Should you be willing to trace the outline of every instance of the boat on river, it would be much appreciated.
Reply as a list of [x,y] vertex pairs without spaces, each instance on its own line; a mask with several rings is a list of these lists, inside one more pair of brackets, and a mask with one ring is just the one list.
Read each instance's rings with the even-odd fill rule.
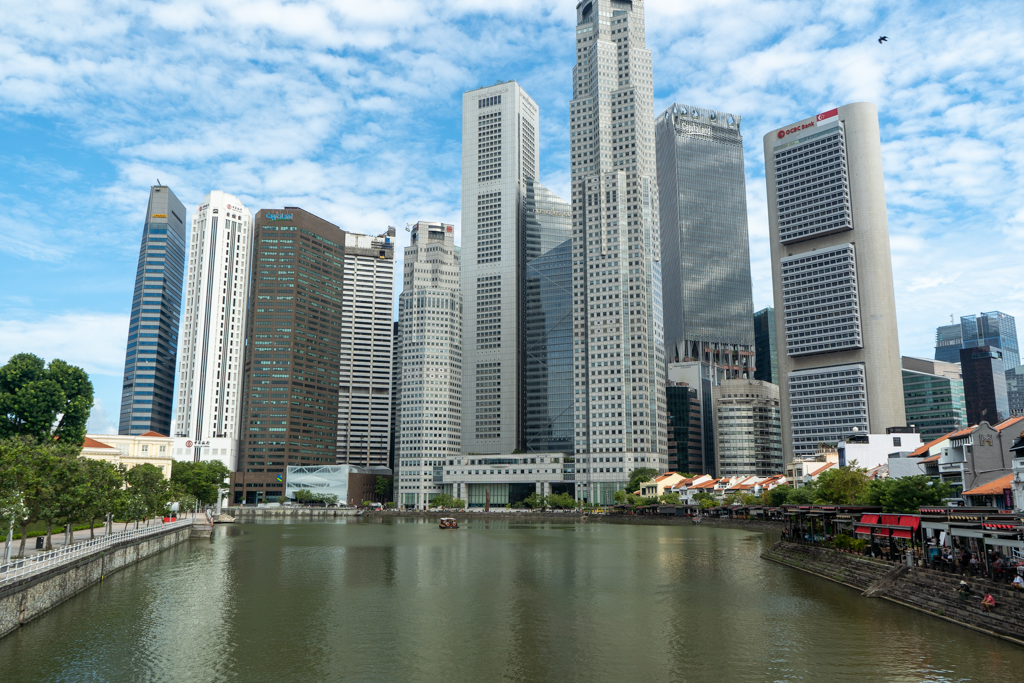
[[459,529],[456,518],[446,518],[448,517],[439,519],[439,528],[444,529]]

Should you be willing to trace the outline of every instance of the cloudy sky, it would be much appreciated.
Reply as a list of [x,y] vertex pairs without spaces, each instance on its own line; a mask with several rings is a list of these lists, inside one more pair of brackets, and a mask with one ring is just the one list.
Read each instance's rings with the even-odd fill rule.
[[[421,219],[460,223],[460,93],[501,80],[517,79],[541,106],[541,181],[566,197],[569,183],[568,127],[575,0],[187,0],[156,2],[141,0],[1,0],[0,55],[0,361],[25,350],[83,365],[93,377],[98,398],[91,429],[115,431],[128,317],[148,188],[160,178],[191,210],[211,188],[234,193],[251,208],[299,205],[350,230],[372,234]],[[747,188],[755,309],[772,303],[762,137],[771,128],[853,101],[872,100],[880,112],[901,350],[904,354],[931,356],[935,326],[959,315],[994,310],[1024,316],[1020,266],[1024,250],[1024,136],[1019,131],[1024,83],[1024,15],[1018,2],[952,2],[647,0],[647,38],[653,52],[657,113],[676,101],[741,114],[746,146]]]

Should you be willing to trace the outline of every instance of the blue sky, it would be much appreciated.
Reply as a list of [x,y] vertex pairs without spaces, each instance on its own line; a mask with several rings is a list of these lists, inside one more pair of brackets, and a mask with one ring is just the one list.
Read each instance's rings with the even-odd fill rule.
[[[22,350],[83,365],[92,375],[98,399],[90,429],[115,430],[128,315],[148,188],[160,178],[191,210],[211,188],[236,194],[252,209],[299,205],[350,230],[372,234],[421,219],[460,223],[460,93],[499,80],[517,79],[541,106],[541,181],[568,196],[568,111],[574,50],[574,0],[373,0],[338,0],[26,1],[5,1],[0,44],[0,362]],[[1020,264],[1024,251],[1024,137],[1020,132],[1024,79],[1024,15],[1018,2],[957,3],[951,2],[646,0],[648,46],[653,50],[657,113],[676,102],[725,110],[743,117],[755,310],[771,303],[762,135],[773,128],[849,102],[867,100],[879,106],[901,347],[903,354],[930,356],[935,326],[960,315],[996,309],[1024,317]]]

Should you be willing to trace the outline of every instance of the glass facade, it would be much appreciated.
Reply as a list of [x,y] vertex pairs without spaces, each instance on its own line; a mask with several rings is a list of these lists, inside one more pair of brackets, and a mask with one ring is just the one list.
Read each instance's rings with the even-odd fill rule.
[[669,363],[699,360],[726,368],[728,377],[746,377],[754,360],[754,334],[745,181],[740,117],[731,114],[676,104],[656,121],[656,140],[659,192],[666,349]]
[[704,470],[702,451],[701,419],[700,400],[695,389],[685,384],[670,384],[666,388],[669,434],[669,470],[692,474],[702,474]]
[[927,443],[953,431],[967,426],[966,410],[963,381],[948,377],[903,369],[902,374],[907,425],[917,426],[921,435],[921,441]]
[[963,335],[961,325],[957,324],[949,325],[937,327],[935,352],[934,356],[935,360],[951,363],[960,363],[959,351],[963,346]]
[[119,435],[138,435],[153,431],[166,436],[170,436],[182,292],[185,269],[186,230],[184,206],[167,186],[152,186],[143,232],[130,318],[119,422]]
[[962,316],[959,325],[955,324],[938,327],[936,334],[935,359],[953,363],[960,362],[959,350],[963,348],[975,348],[985,346],[1001,349],[1003,356],[1004,367],[1007,371],[1020,365],[1020,356],[1014,316],[997,311],[993,311],[976,315]]
[[1018,367],[1005,370],[1005,376],[1010,414],[1014,416],[1024,415],[1024,366],[1016,366]]
[[781,418],[778,385],[756,380],[733,379],[724,381],[713,389],[717,464],[717,476],[725,477],[744,476],[770,476],[784,473],[781,431]]
[[960,354],[968,424],[974,426],[985,420],[992,426],[1010,417],[1002,349],[982,345],[981,347],[961,349]]
[[769,307],[754,313],[754,331],[756,354],[754,379],[770,382],[779,385],[775,320],[774,315],[774,308]]
[[537,183],[528,180],[524,208],[524,262],[526,266],[523,301],[524,379],[525,451],[574,453],[573,434],[573,345],[571,205]]

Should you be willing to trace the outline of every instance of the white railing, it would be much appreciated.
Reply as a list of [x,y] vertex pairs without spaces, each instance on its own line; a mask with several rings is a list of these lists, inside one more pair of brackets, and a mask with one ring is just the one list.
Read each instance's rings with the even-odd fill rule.
[[32,556],[23,559],[13,560],[8,564],[0,566],[0,586],[20,578],[66,564],[120,544],[165,533],[171,530],[192,525],[192,519],[184,519],[169,523],[163,523],[153,526],[121,531]]

